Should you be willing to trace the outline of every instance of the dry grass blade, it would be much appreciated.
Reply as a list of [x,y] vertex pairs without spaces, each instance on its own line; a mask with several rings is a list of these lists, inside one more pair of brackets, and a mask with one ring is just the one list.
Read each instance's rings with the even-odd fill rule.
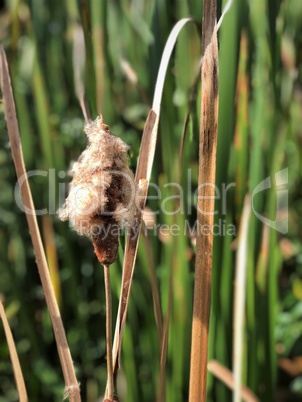
[[[234,379],[231,371],[226,368],[214,360],[213,360],[208,363],[208,368],[209,372],[224,383],[229,389],[233,390],[234,388]],[[248,388],[244,386],[242,386],[240,390],[240,394],[241,398],[242,399],[246,402],[259,402],[259,400],[252,391]]]
[[[137,210],[135,218],[135,225],[131,228],[126,241],[122,281],[121,288],[121,292],[116,323],[113,345],[113,369],[116,377],[118,371],[121,346],[123,331],[125,323],[128,304],[132,280],[134,269],[134,265],[137,253],[138,239],[141,226],[141,211],[144,207],[148,189],[147,180],[141,180],[139,184],[141,197],[141,204],[139,210]],[[148,117],[152,120],[144,127],[151,130],[154,127],[155,119],[152,118],[156,115],[151,111]]]
[[84,79],[85,65],[86,54],[85,47],[84,33],[82,27],[79,25],[77,25],[74,30],[73,41],[73,63],[74,77],[75,89],[77,97],[79,101],[86,124],[91,122],[91,118],[85,99]]
[[4,108],[11,148],[13,158],[18,180],[22,179],[21,193],[26,212],[26,216],[29,228],[39,273],[48,309],[51,319],[56,342],[66,386],[66,394],[72,402],[80,402],[80,391],[78,382],[77,382],[71,357],[63,325],[51,281],[44,250],[36,218],[34,206],[25,168],[19,130],[8,67],[4,50],[2,46],[0,47],[1,59],[0,71],[1,75],[1,87],[3,95]]
[[[165,77],[168,65],[175,43],[180,32],[184,25],[191,21],[190,17],[179,21],[172,30],[164,50],[160,66],[154,95],[153,106],[149,113],[144,129],[136,173],[136,182],[139,186],[141,179],[146,181],[145,189],[141,193],[141,211],[144,208],[148,190],[148,183],[150,179],[153,162],[154,158],[160,112],[160,107]],[[121,293],[119,305],[113,345],[113,362],[115,375],[117,374],[122,337],[126,316],[133,274],[137,252],[138,242],[141,226],[141,212],[138,211],[136,217],[136,224],[131,230],[126,240],[122,282],[121,287]]]
[[19,397],[20,402],[27,402],[28,398],[24,380],[19,360],[15,344],[11,330],[7,319],[3,305],[0,299],[0,316],[3,323],[4,330],[8,345],[11,360],[15,379]]
[[[200,131],[198,192],[197,217],[197,237],[194,294],[190,375],[189,401],[206,401],[206,388],[208,345],[209,320],[210,312],[212,259],[213,239],[214,206],[217,132],[218,112],[218,54],[216,20],[216,0],[205,0],[203,8],[202,44],[203,60],[201,72],[202,76],[202,95]],[[208,232],[202,231],[204,227],[210,228]]]
[[248,225],[251,208],[251,200],[249,195],[246,195],[241,220],[238,244],[236,263],[235,288],[234,305],[234,326],[233,349],[233,365],[234,381],[235,383],[234,387],[233,402],[240,402],[241,398],[241,388],[242,366],[242,360],[244,328],[244,315],[245,309],[246,287],[246,270],[248,250]]

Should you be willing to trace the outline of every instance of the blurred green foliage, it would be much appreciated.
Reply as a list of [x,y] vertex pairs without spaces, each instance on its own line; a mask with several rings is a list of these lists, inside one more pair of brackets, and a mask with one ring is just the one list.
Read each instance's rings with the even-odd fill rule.
[[[85,79],[86,98],[93,118],[101,112],[112,131],[131,146],[130,164],[135,169],[143,126],[151,103],[162,50],[173,24],[182,17],[191,16],[201,23],[202,0],[165,1],[161,0],[65,0],[6,0],[0,15],[0,40],[7,51],[27,170],[43,170],[47,175],[31,177],[30,182],[36,209],[49,208],[49,214],[38,217],[49,263],[84,401],[93,402],[102,395],[106,380],[105,341],[105,313],[102,269],[96,261],[90,241],[76,235],[66,224],[58,221],[55,212],[62,202],[67,180],[65,172],[85,147],[84,122],[76,95],[74,82],[73,37],[79,25],[83,27],[86,48]],[[293,378],[278,369],[278,357],[302,356],[302,299],[301,194],[302,94],[301,68],[302,28],[302,2],[295,0],[234,0],[231,10],[226,16],[219,32],[219,51],[220,63],[219,86],[220,99],[217,162],[217,185],[236,183],[228,192],[226,210],[218,199],[216,219],[238,226],[245,194],[267,177],[288,167],[289,226],[287,234],[281,234],[265,225],[253,215],[250,222],[249,237],[245,351],[243,380],[264,401],[293,401],[294,393],[302,393],[301,377]],[[150,264],[155,263],[164,317],[167,312],[170,298],[172,302],[166,375],[166,402],[187,401],[194,269],[194,241],[188,235],[166,236],[150,233],[151,257],[145,240],[140,243],[123,345],[119,391],[122,401],[155,401],[159,372],[159,354],[150,283]],[[2,104],[0,110],[0,292],[5,298],[6,309],[15,338],[31,401],[61,401],[64,386],[51,327],[38,275],[25,217],[14,201],[16,178],[10,153]],[[195,27],[189,26],[181,33],[164,89],[158,144],[152,177],[166,198],[176,193],[164,184],[177,181],[184,189],[185,214],[169,215],[160,212],[156,218],[159,224],[176,224],[184,230],[187,219],[192,225],[196,217],[193,194],[197,186],[198,147],[200,98],[197,92],[185,142],[181,172],[178,155],[183,126],[188,108],[189,95],[200,57],[200,35]],[[227,235],[214,238],[212,308],[209,358],[214,358],[227,367],[232,368],[233,288],[236,237]],[[12,402],[18,400],[4,334],[0,329],[0,402]],[[276,192],[274,187],[255,196],[254,205],[259,213],[273,220],[276,216]],[[231,400],[230,392],[219,382],[209,375],[208,388],[209,402]],[[114,312],[117,310],[123,253],[121,246],[118,260],[111,268]],[[150,199],[147,205],[154,210],[160,209],[159,201]],[[218,17],[224,4],[218,1]],[[135,73],[137,80],[131,81],[131,71]]]

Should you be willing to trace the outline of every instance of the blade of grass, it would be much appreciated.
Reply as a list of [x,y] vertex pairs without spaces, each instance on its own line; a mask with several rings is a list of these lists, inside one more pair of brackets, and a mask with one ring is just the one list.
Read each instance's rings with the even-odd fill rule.
[[202,63],[202,58],[201,58],[199,67],[198,72],[195,77],[192,85],[190,89],[188,104],[188,110],[186,114],[185,120],[181,136],[181,140],[180,144],[178,160],[179,160],[179,170],[181,176],[182,168],[182,164],[184,145],[186,137],[186,135],[189,123],[192,110],[195,104],[197,90],[200,78],[200,71]]
[[229,0],[225,6],[222,13],[220,18],[217,24],[217,31],[218,31],[222,23],[224,18],[227,13],[231,8],[232,6],[233,0]]
[[52,146],[51,136],[50,121],[49,119],[50,113],[46,86],[40,62],[37,47],[35,39],[34,41],[35,51],[34,55],[32,77],[32,87],[34,98],[36,112],[35,116],[37,120],[37,126],[39,131],[39,135],[41,144],[42,153],[45,159],[45,167],[50,168],[54,166],[54,154]]
[[154,311],[154,315],[156,324],[159,348],[161,348],[162,343],[163,331],[163,325],[161,307],[159,292],[157,283],[156,270],[154,259],[152,252],[151,244],[148,235],[147,229],[144,224],[141,232],[149,264],[148,264],[150,275],[150,281],[152,293]]
[[88,100],[90,107],[91,114],[92,116],[96,115],[98,111],[97,108],[96,83],[94,66],[93,65],[93,44],[91,40],[91,23],[90,16],[91,2],[86,0],[82,0],[78,5],[79,5],[81,20],[81,24],[83,28],[85,44],[85,51],[86,55],[85,64],[85,86],[88,96],[89,94]]
[[[202,43],[203,61],[201,72],[202,80],[202,97],[200,130],[198,191],[197,234],[194,294],[190,375],[189,401],[206,401],[206,389],[207,367],[209,322],[211,298],[211,283],[213,240],[212,232],[214,221],[214,195],[216,156],[218,109],[218,55],[216,13],[216,0],[205,0],[203,7]],[[210,230],[207,234],[202,231],[205,224]]]
[[242,359],[244,336],[244,320],[246,292],[246,275],[247,259],[248,237],[248,225],[251,208],[251,199],[249,195],[246,195],[241,220],[238,242],[238,248],[236,262],[235,292],[234,301],[234,326],[233,349],[233,362],[234,384],[233,402],[240,402],[241,398],[242,366],[243,357]]
[[172,284],[173,280],[173,270],[171,269],[169,278],[168,295],[168,305],[166,313],[163,324],[163,332],[161,348],[160,364],[159,381],[159,389],[158,402],[165,402],[166,398],[166,378],[165,372],[167,357],[168,344],[169,328],[171,313],[172,309],[173,295],[173,288]]
[[15,379],[19,397],[20,402],[27,402],[28,398],[24,380],[22,371],[19,360],[18,355],[13,337],[7,318],[5,312],[3,305],[0,299],[0,316],[3,323],[4,330],[8,345],[11,360]]
[[62,296],[61,283],[60,279],[58,259],[56,246],[55,241],[55,233],[53,225],[53,221],[49,215],[43,216],[42,221],[42,230],[45,247],[46,254],[49,267],[50,274],[56,298],[58,305],[61,306]]
[[[81,400],[80,395],[80,389],[77,381],[67,340],[53,288],[42,242],[35,213],[35,209],[29,185],[27,178],[21,186],[21,191],[24,204],[29,210],[26,216],[35,253],[37,266],[42,284],[48,309],[51,319],[62,369],[66,386],[65,394],[68,396],[71,402],[78,402]],[[1,66],[0,70],[1,76],[1,87],[3,95],[4,106],[12,154],[18,180],[26,178],[26,174],[18,124],[15,107],[6,57],[3,47],[0,47],[1,59]]]
[[85,67],[85,61],[86,57],[85,46],[84,33],[82,28],[79,24],[74,28],[73,45],[73,63],[74,77],[75,91],[80,104],[85,121],[86,124],[91,122],[91,118],[85,99],[85,89],[84,85]]
[[235,128],[234,141],[235,151],[237,161],[235,169],[236,187],[235,186],[236,195],[235,193],[236,213],[238,217],[241,212],[245,193],[246,193],[246,178],[248,174],[248,126],[249,122],[248,117],[248,106],[249,92],[247,70],[248,44],[248,40],[246,32],[244,30],[241,35],[240,48],[236,94],[237,102],[237,115]]
[[[271,62],[267,50],[267,22],[266,17],[268,4],[258,0],[252,0],[249,4],[249,16],[252,35],[251,39],[254,41],[255,53],[251,70],[251,90],[253,94],[249,109],[249,116],[251,123],[250,127],[251,145],[249,155],[249,178],[248,182],[249,192],[252,194],[257,185],[266,177],[265,166],[265,151],[263,146],[268,130],[267,121],[272,99],[267,95],[271,89],[271,83],[269,79]],[[268,320],[265,316],[267,309],[267,298],[266,291],[262,294],[255,281],[255,270],[258,252],[260,244],[262,224],[253,213],[250,218],[249,229],[249,243],[248,270],[247,307],[248,311],[247,320],[249,330],[248,339],[249,343],[248,348],[249,357],[248,376],[248,385],[263,400],[273,399],[271,384],[271,370],[267,363],[269,357],[266,345]],[[253,199],[253,207],[255,211],[263,211],[265,200],[265,192],[260,192]],[[261,316],[261,323],[257,318]]]

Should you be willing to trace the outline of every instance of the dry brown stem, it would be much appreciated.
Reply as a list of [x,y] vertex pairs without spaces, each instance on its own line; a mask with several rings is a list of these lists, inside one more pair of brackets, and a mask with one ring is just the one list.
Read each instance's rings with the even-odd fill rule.
[[112,349],[112,301],[110,279],[110,265],[104,265],[104,277],[105,287],[106,309],[106,341],[107,363],[107,391],[106,396],[109,400],[113,400],[114,386],[113,370]]
[[[194,296],[192,333],[191,360],[190,373],[189,402],[206,401],[206,389],[209,319],[210,313],[212,256],[213,240],[212,231],[214,214],[215,178],[217,131],[218,111],[218,57],[216,15],[216,0],[205,0],[203,8],[202,43],[203,60],[201,72],[202,78],[202,96],[200,130],[198,195],[197,232]],[[202,231],[207,227],[209,231]]]
[[0,47],[1,61],[1,66],[0,70],[1,76],[1,87],[3,95],[4,108],[12,154],[18,180],[26,178],[20,187],[24,205],[27,210],[26,216],[29,228],[37,265],[45,297],[52,324],[62,369],[66,386],[65,393],[71,402],[80,402],[80,388],[76,378],[72,360],[63,325],[50,277],[49,271],[43,246],[36,218],[34,205],[28,181],[26,177],[26,173],[19,130],[12,90],[11,85],[8,67],[4,50],[2,46]]

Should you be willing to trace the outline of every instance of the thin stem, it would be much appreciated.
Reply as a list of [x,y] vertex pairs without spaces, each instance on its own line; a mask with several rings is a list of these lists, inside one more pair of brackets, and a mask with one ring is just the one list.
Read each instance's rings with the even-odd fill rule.
[[251,199],[249,195],[246,195],[241,219],[239,236],[238,241],[238,247],[236,261],[236,266],[234,304],[234,326],[233,349],[233,367],[234,383],[233,402],[240,402],[241,398],[242,378],[242,359],[244,339],[244,322],[245,312],[246,290],[246,276],[248,247],[248,226],[251,209]]
[[104,265],[104,276],[105,288],[106,310],[106,340],[107,362],[107,389],[105,397],[111,401],[113,400],[114,387],[113,370],[112,347],[112,301],[110,281],[110,265]]
[[0,317],[2,320],[5,334],[7,341],[8,346],[11,360],[15,379],[16,384],[18,392],[20,402],[28,402],[28,398],[26,388],[22,371],[17,351],[13,336],[10,328],[8,320],[5,313],[4,307],[0,298]]
[[63,324],[51,280],[48,266],[35,212],[35,209],[25,167],[19,130],[8,67],[5,53],[3,47],[0,45],[0,68],[1,86],[6,120],[13,159],[20,187],[22,198],[36,259],[38,269],[52,325],[66,387],[64,396],[69,397],[70,402],[81,402],[79,383],[77,381],[69,348]]

